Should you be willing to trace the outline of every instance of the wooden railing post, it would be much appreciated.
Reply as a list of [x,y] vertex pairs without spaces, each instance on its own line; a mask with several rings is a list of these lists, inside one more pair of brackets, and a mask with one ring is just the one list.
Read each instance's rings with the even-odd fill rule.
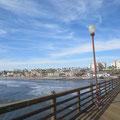
[[119,79],[117,79],[118,81],[118,86],[119,84]]
[[113,79],[112,81],[112,91],[113,89]]
[[117,86],[117,78],[116,80],[116,88]]
[[115,84],[115,79],[113,79],[113,83],[114,89],[116,87]]
[[111,83],[112,85],[111,79],[109,84],[110,86],[110,91],[111,89]]
[[101,99],[101,84],[99,82],[99,96]]
[[117,85],[119,85],[119,79],[117,77]]
[[117,85],[117,80],[115,78],[115,88]]
[[51,101],[51,105],[55,105],[55,106],[51,108],[51,113],[55,113],[51,118],[51,120],[56,120],[56,112],[55,114],[56,110],[56,102],[55,91],[51,91],[51,94],[54,95],[53,99]]
[[118,83],[120,86],[120,78],[118,78]]
[[117,87],[119,84],[119,82],[117,77]]
[[118,86],[118,79],[116,79],[116,86]]
[[115,88],[115,82],[113,78],[113,88]]
[[117,78],[116,81],[116,88],[118,84]]
[[104,91],[104,95],[108,94],[107,93],[106,86],[106,82],[105,80]]
[[110,91],[110,79],[109,81],[109,93]]
[[92,105],[94,101],[93,100],[93,84],[91,82],[90,86],[90,90],[91,98],[91,103]]
[[81,90],[77,91],[77,95],[78,95],[77,99],[78,101],[77,105],[79,108],[78,110],[77,108],[78,114],[81,110],[80,101],[80,91]]

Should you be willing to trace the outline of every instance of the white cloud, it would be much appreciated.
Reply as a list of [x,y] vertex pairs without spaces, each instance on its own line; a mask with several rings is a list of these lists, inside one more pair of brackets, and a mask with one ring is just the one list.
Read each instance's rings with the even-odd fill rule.
[[39,21],[32,20],[30,21],[33,26],[36,25],[34,26],[46,28],[49,29],[63,29],[57,24],[46,23],[42,23]]
[[[30,0],[29,1],[25,0],[0,0],[0,7],[4,9],[12,12],[18,14],[16,15],[21,14],[21,15],[25,14],[23,15],[35,16],[40,15],[41,16],[45,16],[46,14],[46,10],[45,12],[41,5],[40,3],[39,6],[34,1]],[[39,10],[40,7],[40,12]]]
[[[68,22],[76,20],[81,20],[88,19],[89,15],[91,15],[92,20],[97,18],[98,20],[100,15],[97,10],[102,7],[103,1],[104,0],[93,0],[92,2],[89,0],[45,0],[48,1],[44,5],[42,1],[41,3],[33,0],[0,0],[0,7],[4,9],[12,12],[18,15],[23,15],[34,16],[40,18],[42,17],[47,18],[57,19],[61,21]],[[94,12],[94,14],[90,14],[93,12]],[[50,27],[52,26],[47,26]]]
[[58,25],[54,24],[44,24],[44,27],[52,29],[59,29],[60,27]]
[[[51,54],[51,56],[56,57],[58,57],[70,55],[83,53],[90,52],[92,52],[92,43],[88,43],[86,44],[80,45],[74,48],[64,49],[63,52]],[[120,39],[112,39],[114,40],[104,41],[99,41],[95,42],[95,48],[96,52],[103,51],[111,50],[120,49]]]
[[[23,62],[23,61],[18,62],[10,60],[0,60],[0,65],[1,67],[10,66],[14,67],[15,66],[24,65],[22,66],[27,65],[25,66],[34,65],[40,65],[54,63],[55,64],[56,63],[60,64],[58,63],[69,63],[73,62],[77,61],[75,62],[80,61],[88,61],[88,57],[87,59],[80,59],[66,60],[57,60],[43,59],[34,59],[26,61]],[[89,59],[91,59],[90,57]]]
[[113,3],[118,4],[120,3],[120,1],[118,0],[114,0]]
[[0,35],[6,34],[7,32],[7,31],[0,29]]
[[7,53],[8,51],[9,50],[0,48],[0,53]]
[[[13,67],[13,69],[17,67],[18,69],[18,67],[23,68],[28,67],[32,65],[33,65],[33,69],[35,64],[36,65],[37,65],[39,69],[39,65],[43,65],[43,66],[47,64],[49,67],[49,64],[53,63],[54,64],[63,64],[68,63],[66,64],[71,63],[88,62],[88,63],[94,60],[92,59],[94,58],[82,58],[80,59],[76,59],[62,60],[45,59],[34,59],[23,61],[19,61],[7,60],[3,59],[5,60],[0,60],[0,67],[5,68],[10,67],[12,69]],[[114,56],[105,56],[101,57],[96,57],[97,61],[101,61],[112,60],[120,59],[120,57]]]
[[96,59],[101,61],[110,60],[119,60],[120,58],[120,57],[116,56],[104,56],[102,57],[96,57]]
[[[100,16],[97,11],[100,7],[101,9],[102,3],[103,5],[103,0],[93,0],[92,2],[89,0],[50,0],[51,4],[55,7],[54,8],[58,14],[57,17],[66,22],[68,22],[73,21],[79,19],[77,20],[83,19],[81,20],[86,19],[88,19],[89,16],[91,16],[91,18],[95,19],[95,17],[99,15]],[[94,12],[94,14],[89,14],[93,12]]]

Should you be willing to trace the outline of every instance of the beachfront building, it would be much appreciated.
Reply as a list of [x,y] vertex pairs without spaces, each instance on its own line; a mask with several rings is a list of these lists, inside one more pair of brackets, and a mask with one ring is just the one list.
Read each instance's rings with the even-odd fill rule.
[[[97,71],[104,70],[102,69],[106,69],[106,63],[104,62],[96,62]],[[94,71],[94,63],[92,61],[89,65],[90,70]]]
[[111,66],[117,69],[120,69],[120,60],[116,60],[111,62]]

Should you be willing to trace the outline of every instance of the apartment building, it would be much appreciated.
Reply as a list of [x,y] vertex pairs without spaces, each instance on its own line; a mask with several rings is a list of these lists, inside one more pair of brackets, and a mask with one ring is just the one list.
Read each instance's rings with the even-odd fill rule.
[[120,60],[116,60],[111,62],[111,66],[112,66],[117,69],[120,69]]
[[[104,62],[96,62],[97,71],[99,71],[105,69],[106,69],[106,63]],[[94,63],[92,61],[89,65],[90,70],[94,71],[92,70],[94,70]]]

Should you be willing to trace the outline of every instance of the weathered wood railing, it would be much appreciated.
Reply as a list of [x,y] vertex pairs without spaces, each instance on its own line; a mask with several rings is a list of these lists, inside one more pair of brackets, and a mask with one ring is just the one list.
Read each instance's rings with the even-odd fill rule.
[[[40,97],[30,99],[16,102],[0,106],[0,115],[1,119],[6,114],[8,114],[8,118],[11,119],[16,120],[20,120],[28,118],[29,120],[34,118],[35,119],[44,120],[48,119],[55,120],[61,120],[68,119],[72,120],[72,119],[75,115],[84,111],[90,107],[95,103],[96,91],[95,84],[91,84],[89,85],[84,87],[78,88],[73,89],[57,93],[56,94],[53,90],[51,93],[51,95],[48,95]],[[115,79],[98,83],[99,90],[99,94],[100,98],[104,97],[105,95],[119,85],[120,83],[119,78]],[[29,109],[32,107],[32,110]],[[25,110],[22,108],[26,108]],[[19,112],[17,111],[22,110]],[[16,110],[17,112],[17,113],[15,112]],[[36,105],[38,106],[33,106]],[[39,116],[36,116],[37,115]]]

